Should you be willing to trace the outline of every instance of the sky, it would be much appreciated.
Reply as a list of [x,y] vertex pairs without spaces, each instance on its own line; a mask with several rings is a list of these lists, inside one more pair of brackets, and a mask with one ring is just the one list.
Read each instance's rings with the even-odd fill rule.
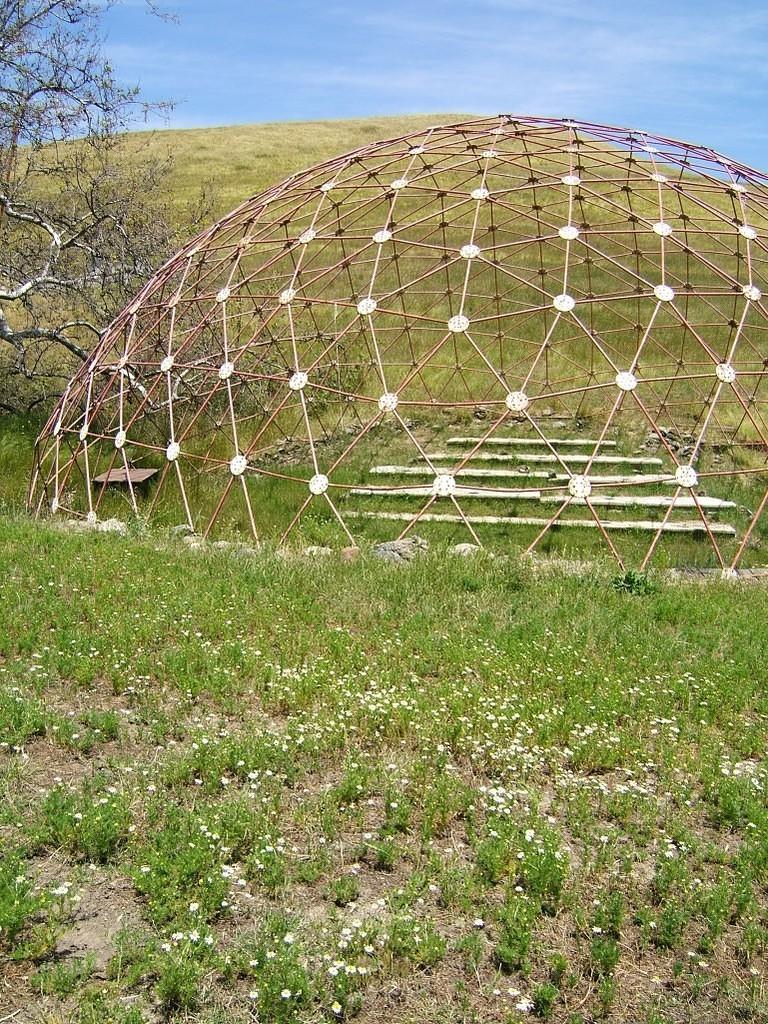
[[415,113],[463,112],[477,114],[509,113],[567,117],[628,127],[710,146],[735,159],[768,171],[768,0],[545,0],[164,0],[157,0],[176,20],[164,22],[147,12],[146,0],[124,0],[105,15],[106,51],[122,81],[139,84],[148,99],[175,101],[175,108],[164,126],[179,128],[290,120],[309,120]]

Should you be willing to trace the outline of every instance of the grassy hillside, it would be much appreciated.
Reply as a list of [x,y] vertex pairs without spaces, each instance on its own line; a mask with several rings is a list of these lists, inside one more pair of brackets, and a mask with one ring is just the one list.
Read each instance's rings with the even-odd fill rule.
[[212,219],[223,215],[247,198],[297,172],[371,142],[407,133],[434,124],[450,123],[471,115],[444,113],[329,121],[291,122],[143,133],[134,133],[129,144],[159,157],[171,156],[172,160],[170,183],[172,193],[180,206],[195,199],[201,186],[208,186],[212,203]]

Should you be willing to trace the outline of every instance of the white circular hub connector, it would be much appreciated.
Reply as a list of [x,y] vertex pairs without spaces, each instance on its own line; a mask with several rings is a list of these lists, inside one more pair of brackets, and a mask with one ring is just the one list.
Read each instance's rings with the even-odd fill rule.
[[296,291],[292,288],[287,288],[280,293],[279,298],[279,302],[283,305],[287,305],[291,303],[296,296]]
[[298,239],[299,243],[303,245],[306,245],[310,243],[315,239],[317,234],[315,230],[310,228],[301,233]]
[[744,224],[740,226],[738,230],[740,235],[749,240],[755,240],[757,237],[757,231],[752,226]]
[[669,237],[673,232],[673,227],[665,221],[660,221],[653,224],[652,228],[654,233],[662,237]]
[[58,497],[54,497],[51,502],[50,509],[51,507],[51,512],[55,514],[59,508],[59,501]]
[[561,177],[561,182],[567,186],[571,187],[575,187],[581,184],[581,180],[579,176],[574,174],[568,174]]
[[82,442],[86,442],[88,435],[88,428],[86,424],[79,430],[79,440]]
[[170,371],[174,364],[174,355],[167,355],[162,361],[160,365],[161,371],[166,373]]
[[114,440],[114,444],[115,448],[119,450],[123,448],[126,442],[127,438],[125,430],[119,430],[115,436]]
[[387,229],[379,229],[372,237],[374,242],[378,244],[384,244],[388,242],[392,239],[392,232]]
[[117,363],[117,367],[121,370],[127,365],[128,359],[127,354],[120,357]]
[[675,474],[675,481],[680,487],[691,488],[695,487],[698,482],[698,476],[696,470],[690,465],[681,465],[677,467]]
[[615,381],[616,384],[619,389],[625,392],[632,392],[637,386],[637,378],[631,371],[621,371],[616,374]]
[[311,494],[318,496],[323,494],[328,490],[329,484],[328,477],[324,474],[318,473],[311,478],[308,484]]
[[745,185],[738,183],[734,183],[730,185],[730,191],[737,194],[744,194],[748,191]]
[[450,318],[447,324],[448,330],[453,333],[463,333],[470,327],[470,321],[464,314],[458,314]]
[[588,477],[583,475],[573,475],[569,481],[568,485],[568,489],[572,497],[576,498],[585,499],[591,494],[592,486]]
[[231,292],[229,287],[224,287],[218,292],[216,296],[216,300],[218,303],[222,303],[226,301],[230,296]]
[[652,173],[649,179],[655,182],[661,184],[667,183],[668,179],[665,175],[658,173]]
[[369,297],[361,300],[357,305],[357,312],[361,315],[370,315],[377,309],[377,301]]
[[472,199],[479,201],[486,200],[489,198],[490,194],[489,190],[484,187],[478,187],[473,190],[470,194]]
[[426,151],[426,147],[422,145],[412,146],[409,151],[410,155],[421,155]]
[[730,363],[724,362],[717,365],[715,371],[717,379],[722,383],[731,384],[735,381],[737,374],[735,369]]
[[742,291],[748,301],[759,301],[762,296],[760,289],[751,284],[743,286]]
[[89,526],[95,526],[97,521],[97,516],[95,511],[92,510],[87,513],[86,517],[86,521]]
[[392,181],[391,188],[396,191],[400,190],[408,186],[409,182],[408,178],[402,177],[403,178],[398,178]]
[[293,391],[300,391],[304,389],[308,382],[308,373],[301,371],[295,371],[289,379],[288,384],[289,388]]
[[455,494],[456,486],[455,476],[445,473],[439,473],[434,479],[432,487],[432,491],[435,496],[442,497],[449,497]]
[[558,231],[558,235],[564,240],[571,241],[579,237],[579,229],[574,225],[569,224],[561,227]]
[[221,380],[226,380],[230,378],[234,371],[234,364],[229,361],[225,361],[219,368],[218,375]]
[[499,152],[494,149],[487,149],[481,152],[481,157],[484,159],[492,159],[499,156]]
[[572,311],[576,304],[575,298],[567,294],[560,294],[554,298],[552,304],[554,308],[560,312],[565,313]]
[[665,284],[660,284],[654,287],[654,295],[659,301],[666,302],[672,301],[675,296],[674,290],[669,286]]
[[529,407],[530,400],[524,391],[515,391],[507,394],[505,398],[506,407],[512,412],[519,413],[524,411]]
[[240,454],[233,457],[230,462],[229,466],[231,474],[236,477],[238,476],[242,476],[247,467],[247,458],[243,455]]
[[169,443],[166,450],[166,457],[169,462],[172,462],[177,460],[180,454],[180,447],[178,443],[174,441]]
[[389,392],[385,392],[378,398],[378,407],[381,412],[388,413],[394,412],[397,408],[399,399],[397,394]]
[[334,181],[328,181],[320,186],[320,191],[323,193],[327,193],[331,191],[335,187],[337,183]]
[[465,259],[468,260],[475,258],[480,255],[480,247],[473,243],[469,243],[462,246],[460,250],[460,256]]

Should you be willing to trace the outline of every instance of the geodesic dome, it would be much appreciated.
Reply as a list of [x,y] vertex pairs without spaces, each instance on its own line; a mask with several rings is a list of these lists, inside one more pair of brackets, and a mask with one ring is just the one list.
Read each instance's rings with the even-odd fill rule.
[[[765,288],[768,193],[767,176],[707,149],[623,129],[572,121],[503,116],[426,129],[367,146],[298,174],[250,200],[194,239],[161,268],[113,324],[67,389],[39,439],[30,496],[32,508],[94,520],[123,507],[204,533],[350,543],[417,532],[518,548],[587,551],[604,544],[622,564],[644,565],[661,549],[669,560],[728,566],[761,559],[761,516],[767,500],[765,380],[768,354]],[[137,468],[152,476],[148,491],[139,491]]]

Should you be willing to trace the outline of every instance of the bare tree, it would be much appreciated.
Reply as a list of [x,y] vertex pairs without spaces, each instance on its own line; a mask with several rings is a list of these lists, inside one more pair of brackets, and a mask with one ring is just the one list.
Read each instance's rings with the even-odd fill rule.
[[0,408],[27,408],[60,392],[66,379],[128,297],[166,254],[173,240],[164,185],[168,160],[153,158],[124,132],[146,108],[135,89],[120,85],[103,53],[99,32],[103,4],[84,0],[0,0]]

